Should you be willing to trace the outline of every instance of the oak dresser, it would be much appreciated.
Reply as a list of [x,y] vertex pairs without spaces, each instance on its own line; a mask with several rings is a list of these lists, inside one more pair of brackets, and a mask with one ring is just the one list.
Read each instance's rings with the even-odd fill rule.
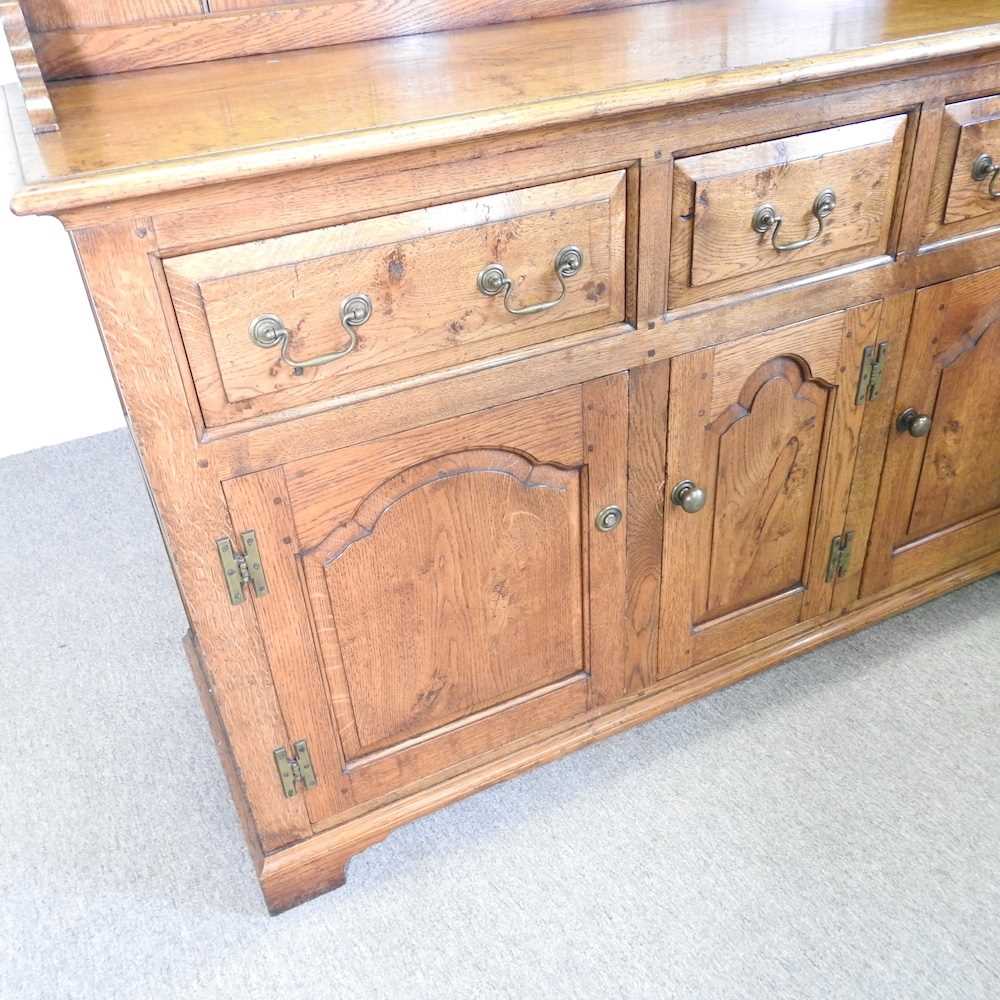
[[349,858],[413,818],[1000,568],[1000,0],[684,0],[643,4],[628,0],[306,0],[29,0],[0,6],[22,81],[6,93],[24,177],[13,211],[57,215],[71,235],[191,624],[185,646],[272,913],[341,884]]

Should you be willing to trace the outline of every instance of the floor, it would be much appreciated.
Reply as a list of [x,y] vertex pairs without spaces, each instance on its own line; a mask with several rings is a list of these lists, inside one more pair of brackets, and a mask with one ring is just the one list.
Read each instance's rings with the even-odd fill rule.
[[0,727],[7,750],[0,757],[0,999],[201,1000],[444,1000],[448,998],[682,998],[686,1000],[997,999],[1000,990],[1000,576],[991,578],[411,824],[353,861],[347,887],[272,919],[264,908],[179,642],[186,626],[129,442],[116,432],[0,461]]

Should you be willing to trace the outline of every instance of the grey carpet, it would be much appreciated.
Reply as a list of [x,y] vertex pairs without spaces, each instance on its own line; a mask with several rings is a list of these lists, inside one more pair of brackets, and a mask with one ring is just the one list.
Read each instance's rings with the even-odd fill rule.
[[610,998],[995,1000],[1000,994],[1000,580],[996,576],[412,824],[354,860],[347,887],[274,919],[266,915],[179,643],[185,624],[128,440],[117,432],[0,462],[0,996],[3,1000],[221,998],[272,1000],[498,998]]

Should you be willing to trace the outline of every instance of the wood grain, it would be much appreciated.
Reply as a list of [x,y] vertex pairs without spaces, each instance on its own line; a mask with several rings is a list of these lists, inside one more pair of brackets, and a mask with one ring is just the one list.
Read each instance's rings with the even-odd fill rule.
[[[669,238],[670,175],[673,157],[892,115],[933,98],[942,91],[991,85],[995,71],[987,64],[962,68],[959,60],[924,68],[919,75],[903,67],[879,73],[863,73],[836,84],[806,84],[685,107],[610,119],[596,118],[539,129],[488,134],[458,146],[396,151],[391,160],[362,159],[299,170],[293,177],[261,174],[234,181],[69,211],[63,217],[73,229],[136,212],[139,207],[156,215],[161,246],[169,256],[285,233],[455,201],[457,196],[474,197],[536,185],[619,168],[640,167],[646,191],[638,207],[648,212],[646,237],[654,242]],[[988,54],[975,57],[975,64],[986,62]],[[659,184],[658,205],[651,197]],[[28,176],[44,172],[36,165]],[[648,176],[654,167],[660,176]],[[918,215],[923,225],[923,204]]]
[[640,179],[638,250],[637,291],[638,297],[636,323],[644,318],[660,315],[666,310],[667,299],[670,228],[663,222],[670,217],[673,164],[671,160],[666,163],[656,159],[657,153],[662,157],[662,150],[655,151],[642,160]]
[[440,455],[482,447],[484,443],[537,457],[538,461],[573,468],[585,464],[581,435],[581,399],[579,387],[570,386],[562,390],[517,401],[461,415],[461,419],[418,422],[418,426],[392,432],[378,424],[354,446],[320,449],[317,453],[290,461],[284,466],[299,542],[305,549],[313,549],[328,535],[331,525],[350,521],[370,491],[402,469]]
[[779,316],[793,323],[849,308],[860,300],[870,300],[986,268],[991,255],[1000,253],[1000,237],[986,235],[978,246],[965,242],[892,263],[829,275],[795,285],[732,298],[710,308],[701,306],[655,319],[645,319],[637,332],[620,327],[607,337],[580,344],[556,343],[547,348],[523,350],[500,366],[486,363],[450,373],[446,381],[431,379],[395,387],[393,392],[358,393],[331,406],[323,402],[296,411],[294,420],[259,419],[244,421],[204,436],[204,451],[225,478],[371,439],[373,426],[387,433],[580,383],[625,368],[638,368],[665,358],[720,343],[750,343]]
[[745,383],[738,398],[711,427],[718,436],[718,473],[715,486],[713,540],[707,564],[707,592],[702,615],[709,620],[796,587],[805,574],[804,555],[807,551],[814,495],[826,423],[827,391],[816,383],[805,379],[797,361],[779,356],[755,371]]
[[[930,244],[975,234],[1000,222],[1000,203],[988,196],[988,181],[975,181],[971,176],[972,164],[981,153],[989,153],[997,138],[997,122],[1000,117],[1000,99],[994,93],[962,101],[942,102],[939,112],[939,126],[932,170],[928,172],[928,195],[922,218],[923,241]],[[986,89],[996,91],[996,84],[993,80],[961,91],[975,93]]]
[[714,378],[715,350],[706,349],[677,357],[668,362],[670,377],[661,567],[660,613],[657,666],[657,678],[691,667],[694,656],[693,624],[696,618],[696,582],[687,574],[702,564],[705,553],[710,551],[711,508],[712,492],[708,493],[707,510],[694,517],[684,514],[670,503],[669,497],[675,485],[686,480],[706,486],[712,482],[713,461],[705,426],[708,421]]
[[[904,354],[915,292],[907,290],[888,297],[882,302],[875,341],[879,346],[886,345],[881,387],[876,398],[870,399],[863,404],[863,415],[845,519],[845,531],[853,534],[853,555],[845,573],[835,582],[833,607],[839,609],[851,605],[858,599],[884,460],[886,446],[893,422],[896,388]],[[866,311],[857,310],[850,321],[866,318]]]
[[[628,377],[626,373],[619,373],[583,384],[581,392],[583,443],[586,460],[586,500],[583,510],[586,549],[585,606],[587,637],[587,652],[592,680],[589,693],[591,706],[610,702],[622,696],[625,690],[623,617],[625,608],[627,509],[628,401]],[[594,524],[600,511],[611,506],[620,507],[623,519],[613,531],[598,531]]]
[[256,826],[256,821],[241,778],[225,727],[212,691],[208,673],[194,633],[189,630],[184,637],[182,644],[198,692],[200,704],[208,722],[215,746],[226,777],[228,786],[255,869],[259,873],[265,858]]
[[[311,591],[324,588],[336,623],[336,638],[353,709],[357,746],[348,750],[350,759],[402,741],[579,672],[585,668],[579,472],[534,465],[511,452],[469,451],[443,456],[404,471],[372,493],[352,519],[303,556]],[[321,626],[321,639],[332,633]]]
[[670,363],[659,363],[631,370],[629,377],[628,545],[628,580],[625,616],[626,650],[626,684],[629,691],[640,690],[655,681],[660,610],[661,564],[665,491],[667,423]]
[[934,409],[935,425],[927,442],[922,472],[914,500],[906,537],[918,538],[1000,506],[1000,436],[994,430],[1000,426],[1000,323],[999,318],[988,327],[976,326],[953,362],[942,351],[935,359],[942,369]]
[[[807,619],[829,609],[838,610],[836,580],[826,581],[832,538],[836,535],[843,537],[850,500],[851,486],[857,466],[864,418],[867,404],[856,400],[857,387],[865,348],[875,346],[884,304],[876,300],[848,310],[844,317],[844,327],[836,384],[836,401],[830,417],[822,482],[817,499],[816,520],[819,527],[812,539],[807,556],[807,588],[803,603],[803,617]],[[851,560],[860,560],[863,556],[852,548]],[[822,579],[829,587],[829,594],[818,584]]]

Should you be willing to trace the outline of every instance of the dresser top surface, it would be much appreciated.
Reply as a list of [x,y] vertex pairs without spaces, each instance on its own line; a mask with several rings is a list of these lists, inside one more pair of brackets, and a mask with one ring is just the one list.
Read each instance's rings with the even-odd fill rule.
[[33,136],[16,87],[6,90],[25,183],[12,202],[17,213],[48,212],[245,177],[440,145],[490,135],[754,91],[934,58],[1000,48],[1000,0],[776,0],[674,0],[630,8],[52,83],[50,89],[62,130]]

